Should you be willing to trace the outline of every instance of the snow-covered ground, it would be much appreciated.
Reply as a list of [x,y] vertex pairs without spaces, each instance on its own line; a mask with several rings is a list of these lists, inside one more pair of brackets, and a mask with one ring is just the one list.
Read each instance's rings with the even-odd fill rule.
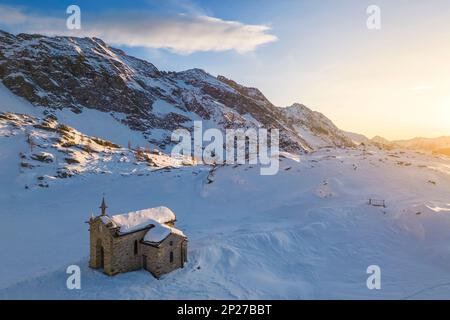
[[[212,172],[209,166],[194,165],[187,159],[174,159],[158,152],[145,153],[140,161],[125,144],[132,139],[133,147],[145,144],[144,136],[111,119],[122,116],[86,109],[80,116],[68,111],[56,111],[56,120],[44,119],[43,110],[12,94],[0,84],[0,222],[0,299],[33,298],[78,299],[165,299],[170,298],[291,299],[450,298],[450,158],[429,156],[413,152],[347,149],[324,149],[305,156],[283,154],[279,173],[274,176],[260,176],[260,167],[247,165],[218,167]],[[166,205],[177,214],[177,225],[189,238],[188,265],[157,280],[144,270],[110,277],[88,268],[89,238],[87,221],[92,214],[97,214],[103,193],[108,203],[110,215]],[[66,268],[73,264],[79,265],[82,272],[82,290],[68,290]],[[368,265],[380,265],[382,290],[367,290]],[[387,208],[368,206],[368,199],[386,200]],[[27,141],[27,136],[33,140],[33,149]]]
[[[0,299],[220,299],[414,299],[427,298],[450,299],[450,158],[432,156],[409,151],[376,149],[364,136],[342,132],[325,116],[297,103],[286,109],[275,108],[257,89],[244,87],[222,77],[216,78],[197,68],[177,73],[161,73],[152,65],[109,47],[98,39],[19,37],[2,33],[5,78],[24,78],[45,102],[46,107],[35,106],[13,94],[0,82]],[[104,194],[110,216],[160,206],[168,207],[177,214],[176,226],[189,238],[188,262],[184,267],[157,280],[144,270],[109,277],[88,267],[89,247],[88,218],[97,213]],[[307,155],[283,153],[279,173],[273,176],[260,176],[260,167],[248,165],[211,167],[199,165],[191,158],[173,158],[154,147],[170,153],[171,145],[166,141],[175,127],[191,128],[194,120],[202,120],[203,128],[237,128],[282,127],[281,139],[290,150],[317,151]],[[96,72],[78,77],[70,72],[69,61],[63,57],[79,57]],[[75,264],[81,268],[81,290],[66,289],[67,267]],[[366,268],[377,264],[381,269],[381,290],[368,290]],[[121,78],[126,85],[99,91],[91,86],[101,74],[106,80]],[[17,93],[28,96],[18,80],[8,85]],[[98,101],[98,105],[67,108],[75,102]],[[368,145],[368,150],[354,148],[349,138]],[[387,207],[376,207],[369,204],[369,199],[384,200]],[[41,74],[51,75],[54,86],[47,86]],[[33,59],[35,73],[23,61]],[[346,146],[350,149],[327,149],[326,146]],[[46,65],[48,57],[53,57],[52,70]],[[79,88],[86,88],[82,99],[79,95]],[[37,106],[42,99],[31,97]],[[123,215],[118,224],[127,225]],[[44,92],[40,85],[51,88]]]
[[[238,299],[317,299],[450,298],[450,159],[433,157],[412,152],[344,150],[323,150],[301,157],[299,162],[282,157],[279,174],[261,177],[259,167],[249,165],[218,167],[211,180],[210,167],[198,166],[152,171],[145,175],[122,175],[117,173],[78,175],[68,179],[57,179],[47,188],[36,187],[25,189],[17,171],[6,175],[5,170],[13,171],[15,167],[0,156],[1,170],[0,216],[2,229],[0,236],[0,298],[113,299],[223,298]],[[188,264],[184,267],[157,280],[144,270],[110,277],[88,267],[89,242],[87,221],[92,213],[98,214],[101,197],[105,192],[110,215],[163,205],[172,209],[177,215],[177,225],[189,238]],[[79,265],[82,272],[82,290],[67,290],[66,285],[66,267],[73,264]],[[381,269],[382,290],[367,290],[368,265],[379,265]],[[368,198],[386,200],[387,208],[368,206]],[[0,138],[3,143],[12,137]],[[18,149],[27,147],[18,143]]]

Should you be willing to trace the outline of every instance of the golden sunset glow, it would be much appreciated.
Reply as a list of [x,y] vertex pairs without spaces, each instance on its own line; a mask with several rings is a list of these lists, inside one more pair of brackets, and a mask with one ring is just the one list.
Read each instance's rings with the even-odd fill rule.
[[[426,2],[396,7],[390,2],[382,2],[381,6],[382,26],[380,30],[369,30],[359,21],[361,8],[353,7],[341,11],[337,9],[314,29],[302,21],[292,22],[292,28],[298,30],[298,40],[292,43],[293,49],[282,62],[275,62],[271,77],[256,81],[278,105],[287,105],[299,101],[327,115],[342,129],[365,134],[369,137],[380,135],[390,139],[407,139],[419,136],[434,137],[450,134],[450,41],[450,14],[444,2],[434,2],[434,11]],[[283,76],[272,75],[282,70]],[[290,66],[282,68],[282,64]],[[299,51],[295,55],[292,51]]]

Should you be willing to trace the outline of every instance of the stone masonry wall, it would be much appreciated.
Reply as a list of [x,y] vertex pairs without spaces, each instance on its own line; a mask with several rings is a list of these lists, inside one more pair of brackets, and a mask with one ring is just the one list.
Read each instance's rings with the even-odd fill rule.
[[[113,238],[112,245],[112,270],[114,273],[123,272],[133,271],[142,268],[142,255],[140,243],[148,229],[143,230]],[[134,250],[135,240],[137,244],[137,253],[135,254]]]
[[104,259],[104,264],[103,268],[105,273],[112,274],[112,263],[111,259],[112,255],[112,241],[113,237],[109,229],[104,226],[101,220],[97,218],[90,223],[90,261],[89,263],[90,267],[97,269],[101,267],[100,255],[101,247],[103,248]]
[[[156,248],[143,242],[141,248],[143,255],[147,257],[147,270],[151,272],[157,278],[176,269],[181,268],[187,260],[187,242],[185,238],[179,235],[171,234]],[[170,261],[170,255],[171,251],[173,255],[173,262]]]

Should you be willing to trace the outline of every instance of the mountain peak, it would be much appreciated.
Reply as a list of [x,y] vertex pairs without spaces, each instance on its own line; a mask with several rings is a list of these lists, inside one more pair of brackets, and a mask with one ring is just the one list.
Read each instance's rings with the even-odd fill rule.
[[259,89],[252,87],[247,87],[240,84],[239,84],[233,80],[227,78],[224,76],[220,75],[216,78],[220,81],[228,85],[243,95],[259,103],[272,105],[272,104],[263,94]]
[[287,108],[302,109],[310,109],[308,108],[303,104],[297,103],[293,103],[292,105],[287,107]]
[[352,140],[348,135],[333,124],[333,122],[320,112],[314,111],[302,104],[298,103],[295,103],[288,107],[282,108],[285,115],[295,128],[299,135],[306,137],[306,140],[312,141],[312,145],[316,147],[326,147],[330,146],[351,147],[355,145]]
[[[0,37],[0,79],[7,88],[15,94],[24,98],[36,106],[44,107],[47,113],[53,114],[58,110],[69,109],[82,117],[84,110],[91,109],[114,115],[116,121],[143,135],[147,141],[156,147],[164,149],[173,143],[170,139],[172,131],[179,128],[191,129],[195,120],[207,120],[212,125],[222,130],[230,128],[275,128],[280,130],[280,148],[285,151],[296,152],[309,151],[321,145],[340,146],[348,145],[340,132],[328,118],[307,108],[303,105],[295,104],[290,108],[280,108],[273,105],[258,88],[244,86],[223,76],[215,77],[201,69],[197,68],[179,72],[160,72],[152,63],[127,55],[124,51],[111,47],[99,38],[55,37],[22,34],[15,36],[3,32]],[[297,112],[289,111],[296,108]]]

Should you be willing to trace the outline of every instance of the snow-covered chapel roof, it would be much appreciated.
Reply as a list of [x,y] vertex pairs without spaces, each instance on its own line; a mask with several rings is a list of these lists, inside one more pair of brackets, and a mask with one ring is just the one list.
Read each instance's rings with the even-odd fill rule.
[[110,217],[105,215],[100,217],[104,224],[111,224],[113,228],[118,228],[121,235],[140,230],[150,226],[152,226],[150,230],[148,230],[143,239],[145,242],[158,243],[165,239],[165,238],[171,234],[176,234],[184,236],[183,232],[173,227],[167,225],[165,224],[176,220],[176,217],[173,211],[166,207],[161,206],[159,207],[152,208],[116,215]]
[[101,217],[103,222],[106,223],[112,222],[113,226],[119,228],[119,232],[123,234],[132,232],[138,230],[142,229],[152,224],[162,224],[177,220],[173,211],[166,207],[161,206],[159,207],[152,208],[111,216],[113,217]]
[[155,226],[148,231],[145,235],[143,240],[146,242],[158,243],[165,239],[165,238],[171,234],[177,234],[183,236],[184,236],[183,232],[181,230],[162,224],[155,224]]

